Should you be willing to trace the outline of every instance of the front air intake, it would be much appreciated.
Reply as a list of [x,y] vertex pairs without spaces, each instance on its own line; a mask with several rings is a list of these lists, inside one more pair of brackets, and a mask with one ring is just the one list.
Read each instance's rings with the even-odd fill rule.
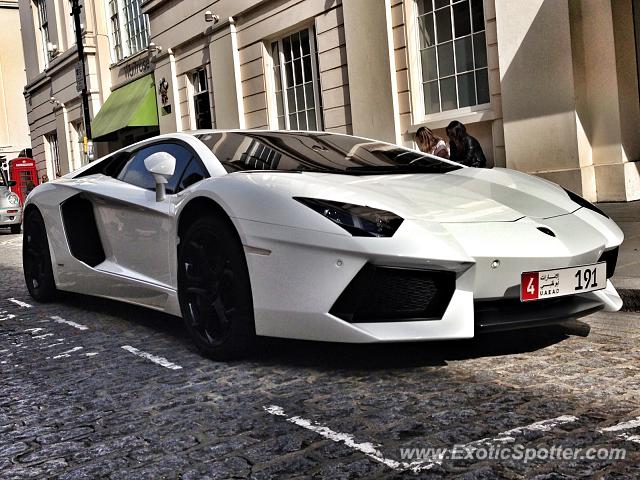
[[333,306],[329,313],[351,323],[387,322],[398,321],[419,321],[440,319],[446,310],[455,289],[456,276],[454,272],[382,267],[366,264],[345,289]]
[[607,278],[611,278],[615,272],[617,261],[619,248],[617,246],[616,248],[603,252],[598,262],[606,262],[607,269]]

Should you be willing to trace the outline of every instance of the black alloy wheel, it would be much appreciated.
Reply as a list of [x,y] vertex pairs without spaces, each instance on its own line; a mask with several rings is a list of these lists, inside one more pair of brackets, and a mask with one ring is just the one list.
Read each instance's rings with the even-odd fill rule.
[[23,246],[23,264],[24,276],[27,288],[31,296],[36,300],[40,302],[49,302],[55,299],[57,292],[54,279],[46,229],[42,216],[38,210],[32,210],[26,218],[24,223]]
[[182,315],[189,332],[201,352],[212,358],[223,360],[237,358],[248,354],[254,346],[255,332],[252,297],[248,272],[243,249],[235,232],[225,219],[217,217],[204,217],[191,224],[181,239],[179,249],[179,270],[178,275],[179,297]]

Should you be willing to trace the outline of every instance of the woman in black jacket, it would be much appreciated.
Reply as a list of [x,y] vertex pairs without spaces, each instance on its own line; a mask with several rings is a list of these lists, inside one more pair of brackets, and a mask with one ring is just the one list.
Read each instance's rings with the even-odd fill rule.
[[472,167],[485,168],[487,163],[481,146],[477,139],[468,134],[464,125],[460,122],[456,121],[452,121],[445,130],[450,141],[450,159],[464,165]]

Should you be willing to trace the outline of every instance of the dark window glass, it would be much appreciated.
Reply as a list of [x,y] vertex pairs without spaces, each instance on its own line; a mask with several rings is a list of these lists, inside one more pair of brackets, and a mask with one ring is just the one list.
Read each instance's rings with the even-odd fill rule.
[[422,58],[423,80],[426,81],[431,80],[435,80],[438,78],[438,74],[436,64],[436,51],[435,47],[431,47],[421,52]]
[[424,84],[425,110],[427,114],[432,113],[436,113],[440,111],[440,100],[437,81],[433,81]]
[[419,18],[420,38],[421,44],[421,48],[426,48],[435,45],[435,36],[433,20],[433,14],[429,14]]
[[473,71],[468,73],[464,74],[457,77],[458,85],[459,106],[462,107],[470,106],[476,104],[475,97],[475,92],[474,75]]
[[178,188],[176,192],[183,190],[196,183],[204,179],[210,177],[208,173],[200,160],[194,157],[189,163],[183,174]]
[[459,165],[426,157],[420,152],[397,146],[355,137],[322,133],[310,133],[300,134],[288,132],[237,133],[230,132],[223,135],[218,133],[204,134],[198,136],[213,152],[229,173],[246,170],[255,171],[305,171],[362,175],[381,173],[443,173],[460,168]]
[[440,84],[442,101],[442,110],[451,110],[457,108],[456,82],[454,77],[450,77],[445,79],[441,80]]
[[483,32],[474,35],[473,42],[474,46],[475,68],[482,68],[487,66],[487,57],[486,46],[485,33]]
[[212,129],[212,120],[211,115],[209,94],[208,92],[204,92],[194,96],[194,105],[196,125],[196,129]]
[[476,32],[485,30],[484,16],[483,7],[483,0],[471,0],[471,10],[473,27],[473,31]]
[[455,41],[455,53],[457,72],[462,73],[473,69],[473,55],[472,40],[470,36]]
[[419,0],[417,22],[418,31],[425,114],[429,114],[482,104],[488,99],[487,74],[481,70],[486,69],[488,64],[483,6],[483,0]]
[[439,77],[441,78],[453,75],[455,73],[454,66],[454,61],[453,42],[449,42],[442,45],[437,46],[438,51]]
[[432,11],[432,1],[430,0],[418,0],[418,14],[421,15]]
[[489,88],[488,75],[488,71],[486,68],[481,70],[476,71],[476,84],[478,99],[478,104],[482,104],[489,103],[490,99]]
[[471,34],[471,20],[470,16],[469,3],[466,1],[453,5],[454,26],[455,34],[455,38]]
[[436,20],[437,42],[441,43],[452,39],[451,24],[451,15],[449,9],[443,9],[436,12]]

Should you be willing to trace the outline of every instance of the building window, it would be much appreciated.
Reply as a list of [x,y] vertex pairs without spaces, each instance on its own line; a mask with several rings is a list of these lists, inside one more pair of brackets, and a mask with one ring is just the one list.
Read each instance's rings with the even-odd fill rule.
[[62,173],[59,155],[58,142],[57,133],[52,133],[47,135],[46,136],[46,142],[48,145],[48,151],[50,163],[51,169],[52,167],[53,178],[56,178],[62,175]]
[[121,60],[123,57],[122,43],[121,39],[120,26],[120,21],[118,4],[116,0],[109,0],[109,13],[110,17],[111,39],[111,44],[113,53],[116,60]]
[[147,17],[140,12],[140,0],[124,0],[127,40],[129,55],[135,54],[148,46],[148,36]]
[[148,46],[148,17],[140,13],[140,0],[108,0],[108,10],[110,21],[111,46],[113,54],[113,61],[119,61],[144,49]]
[[271,51],[273,62],[274,88],[277,124],[279,129],[304,130],[317,130],[321,128],[321,108],[320,104],[317,60],[315,44],[315,33],[313,28],[308,28],[276,41],[271,44]]
[[35,0],[36,10],[37,8],[38,24],[38,28],[40,32],[41,46],[43,52],[44,68],[48,67],[51,56],[49,49],[50,40],[46,0]]
[[202,68],[194,71],[191,78],[193,89],[193,105],[195,128],[198,129],[212,129],[212,123],[209,92],[208,89],[208,81],[206,69]]
[[68,20],[70,24],[69,34],[70,36],[69,42],[69,46],[74,45],[75,43],[75,19],[73,15],[73,6],[74,0],[68,0],[69,10],[69,15]]
[[418,24],[425,113],[430,114],[490,103],[488,78],[487,57],[483,0],[417,0],[418,10]]

